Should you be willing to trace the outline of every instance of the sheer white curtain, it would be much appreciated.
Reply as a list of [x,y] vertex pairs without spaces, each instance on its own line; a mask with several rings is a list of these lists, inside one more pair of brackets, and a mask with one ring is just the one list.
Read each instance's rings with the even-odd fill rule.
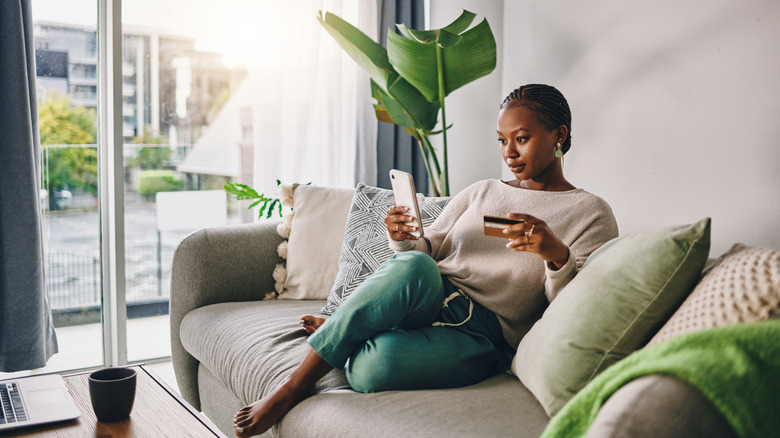
[[335,187],[353,187],[357,181],[371,183],[376,180],[376,120],[374,115],[368,77],[321,26],[315,17],[319,10],[327,10],[340,16],[376,40],[377,26],[377,9],[375,1],[310,1],[274,2],[267,11],[273,22],[268,22],[270,37],[253,48],[245,92],[253,93],[252,108],[254,151],[254,186],[266,193],[275,193],[276,179],[286,183],[307,183]]

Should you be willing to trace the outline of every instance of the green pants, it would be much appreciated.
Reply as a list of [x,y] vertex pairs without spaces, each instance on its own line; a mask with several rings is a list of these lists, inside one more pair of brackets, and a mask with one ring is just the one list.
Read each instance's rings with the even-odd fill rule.
[[501,328],[495,314],[457,291],[447,279],[441,275],[434,260],[426,254],[415,251],[398,253],[362,283],[337,310],[309,339],[309,344],[323,359],[336,368],[346,367],[347,378],[354,390],[361,392],[374,392],[392,390],[460,387],[476,383],[509,368],[514,352],[504,339]]

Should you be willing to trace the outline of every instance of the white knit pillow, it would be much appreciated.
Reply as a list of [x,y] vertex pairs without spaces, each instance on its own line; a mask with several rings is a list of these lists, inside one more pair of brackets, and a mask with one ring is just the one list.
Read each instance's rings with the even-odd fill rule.
[[280,186],[280,194],[283,205],[293,208],[293,212],[285,216],[283,221],[276,229],[285,240],[278,247],[278,255],[286,260],[286,264],[279,264],[274,271],[275,293],[268,294],[266,298],[273,298],[275,294],[280,299],[326,299],[338,271],[338,260],[344,235],[344,230],[352,199],[355,190],[322,187],[307,185]]
[[778,313],[780,306],[780,250],[769,248],[752,248],[738,243],[720,257],[700,281],[686,300],[648,344],[651,345],[681,334],[722,326],[766,320]]

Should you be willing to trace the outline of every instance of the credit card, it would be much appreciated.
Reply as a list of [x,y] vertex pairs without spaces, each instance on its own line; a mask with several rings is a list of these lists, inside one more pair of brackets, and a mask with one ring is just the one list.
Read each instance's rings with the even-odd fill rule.
[[501,237],[507,237],[503,233],[504,229],[511,225],[525,222],[525,220],[494,216],[484,215],[484,234],[488,236]]

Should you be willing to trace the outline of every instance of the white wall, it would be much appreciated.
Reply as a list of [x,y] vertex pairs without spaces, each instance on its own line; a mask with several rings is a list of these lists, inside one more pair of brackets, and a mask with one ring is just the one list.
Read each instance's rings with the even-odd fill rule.
[[[444,27],[454,20],[466,9],[477,14],[472,27],[486,18],[496,39],[499,56],[496,69],[490,74],[455,91],[445,99],[447,115],[447,123],[453,125],[448,134],[448,147],[451,193],[456,193],[474,182],[482,179],[499,177],[503,165],[500,159],[495,130],[498,107],[503,99],[502,80],[501,73],[503,69],[502,58],[503,46],[502,42],[503,26],[503,0],[430,0],[430,28],[436,29]],[[435,147],[441,148],[441,135],[431,137]]]
[[432,27],[447,23],[464,7],[487,17],[499,41],[500,71],[455,92],[448,101],[448,118],[457,124],[450,139],[452,184],[456,190],[477,179],[507,175],[496,151],[492,159],[496,108],[503,96],[520,84],[538,82],[556,85],[568,98],[573,111],[572,150],[566,155],[565,172],[571,182],[605,198],[612,206],[623,234],[694,221],[706,216],[713,218],[711,255],[716,256],[738,241],[753,245],[780,247],[780,172],[776,169],[780,156],[780,1],[764,0],[750,2],[717,0],[633,2],[602,0],[583,2],[572,0],[481,2],[471,1],[449,2],[441,0],[431,2]]

